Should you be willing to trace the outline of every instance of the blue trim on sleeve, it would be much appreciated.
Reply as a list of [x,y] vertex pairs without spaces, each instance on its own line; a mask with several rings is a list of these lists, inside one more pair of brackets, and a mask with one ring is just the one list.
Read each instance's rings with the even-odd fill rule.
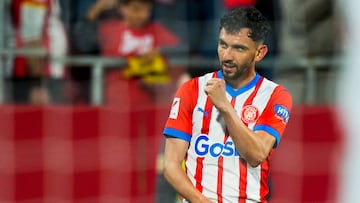
[[185,133],[182,131],[180,131],[176,129],[170,128],[165,128],[163,132],[163,134],[169,136],[179,138],[184,140],[190,142],[191,138],[191,135],[187,133]]
[[259,124],[259,125],[254,126],[253,130],[255,131],[260,130],[266,131],[267,132],[273,136],[275,137],[276,141],[273,147],[274,148],[275,148],[279,145],[280,141],[280,135],[278,131],[271,127],[267,125],[263,124]]

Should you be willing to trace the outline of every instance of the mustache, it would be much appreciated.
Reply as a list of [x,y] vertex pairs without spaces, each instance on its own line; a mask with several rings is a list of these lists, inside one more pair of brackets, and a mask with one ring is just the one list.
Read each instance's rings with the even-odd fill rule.
[[229,60],[225,60],[227,61],[223,61],[222,60],[221,65],[232,66],[236,66],[238,65],[233,62],[234,61]]

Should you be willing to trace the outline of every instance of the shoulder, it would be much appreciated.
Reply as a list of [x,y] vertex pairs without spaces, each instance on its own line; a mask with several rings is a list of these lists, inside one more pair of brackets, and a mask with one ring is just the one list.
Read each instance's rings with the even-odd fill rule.
[[199,78],[197,77],[195,78],[193,78],[185,82],[179,87],[179,91],[183,91],[188,92],[190,91],[198,88],[198,82]]
[[275,87],[272,93],[271,98],[272,102],[271,103],[276,107],[285,107],[289,112],[292,108],[293,103],[291,94],[288,89],[287,90],[284,86],[273,82],[273,85],[275,85]]
[[282,85],[270,80],[266,78],[264,78],[263,83],[264,90],[268,90],[273,91],[274,94],[282,94],[287,95],[291,97],[291,95],[289,91]]
[[269,97],[269,102],[274,105],[275,104],[284,104],[291,108],[292,104],[292,96],[288,89],[287,89],[282,85],[268,79],[264,78],[260,88],[259,93],[261,95],[268,95]]
[[111,19],[103,21],[99,24],[100,29],[103,30],[121,30],[125,29],[125,25],[121,20],[117,19]]

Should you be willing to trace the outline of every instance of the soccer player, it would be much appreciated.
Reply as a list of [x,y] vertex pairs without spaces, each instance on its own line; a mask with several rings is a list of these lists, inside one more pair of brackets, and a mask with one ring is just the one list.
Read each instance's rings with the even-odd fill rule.
[[[220,70],[194,78],[180,87],[176,93],[164,131],[166,139],[164,161],[164,176],[183,198],[183,202],[200,203],[216,202],[221,203],[250,202],[267,202],[268,186],[269,163],[272,152],[279,144],[285,128],[288,122],[292,105],[292,99],[290,93],[283,87],[257,74],[255,67],[256,63],[262,60],[266,54],[268,49],[264,39],[270,30],[268,22],[258,10],[252,7],[243,7],[231,11],[223,16],[220,22],[220,30],[218,44],[218,54],[220,65]],[[181,169],[183,160],[185,160],[185,170]]]

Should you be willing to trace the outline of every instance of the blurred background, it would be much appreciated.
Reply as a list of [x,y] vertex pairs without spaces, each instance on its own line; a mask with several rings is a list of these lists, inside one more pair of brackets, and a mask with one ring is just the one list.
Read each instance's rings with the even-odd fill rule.
[[355,1],[315,0],[134,0],[0,0],[0,201],[5,203],[16,202],[30,203],[47,202],[99,202],[103,203],[122,202],[176,202],[177,195],[162,177],[162,129],[167,118],[172,97],[179,85],[191,78],[218,69],[217,46],[219,19],[226,11],[243,6],[255,6],[271,21],[272,31],[266,42],[270,49],[268,55],[256,68],[259,73],[285,86],[293,95],[294,105],[290,121],[281,144],[274,154],[272,162],[270,202],[318,203],[325,202],[352,202],[351,197],[355,198],[356,174],[359,164],[355,155],[358,131],[355,127],[359,124],[355,116],[359,111],[359,93],[356,82],[358,58],[357,54],[359,22],[356,18],[356,10],[360,5]]

